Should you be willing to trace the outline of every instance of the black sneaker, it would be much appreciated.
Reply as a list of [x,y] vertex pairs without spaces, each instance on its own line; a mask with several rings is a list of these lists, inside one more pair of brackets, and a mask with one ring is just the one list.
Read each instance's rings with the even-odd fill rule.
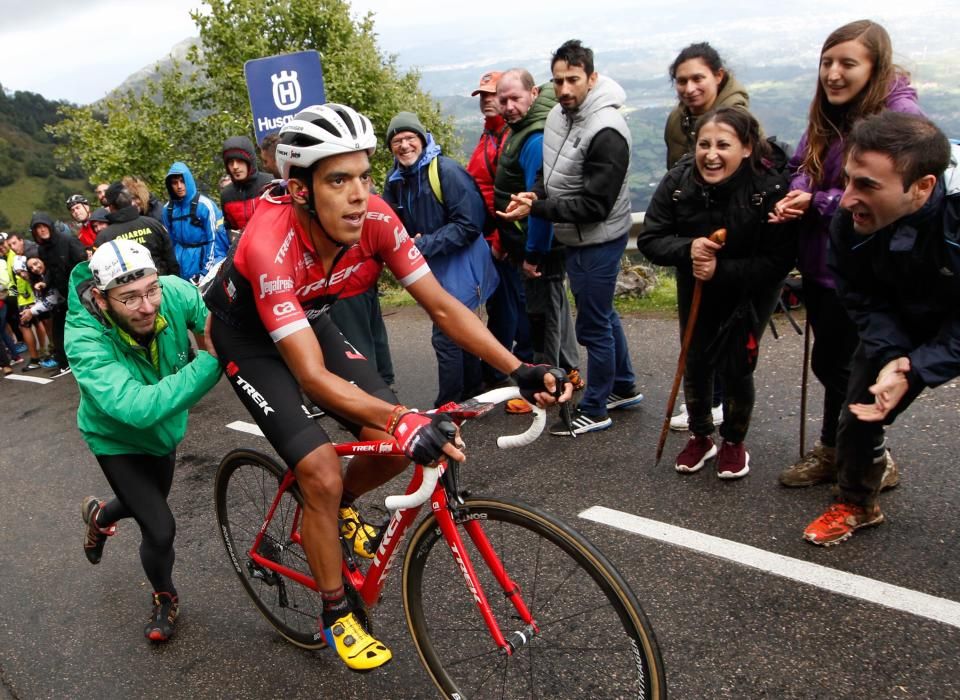
[[571,432],[576,435],[607,429],[612,425],[612,421],[609,416],[596,417],[590,416],[584,413],[579,409],[573,409],[569,428],[564,420],[557,421],[550,428],[550,434],[560,436],[570,436]]
[[622,409],[631,407],[637,405],[643,401],[644,395],[632,388],[628,391],[623,393],[613,392],[608,396],[606,404],[607,410]]
[[175,622],[179,611],[178,597],[166,592],[154,592],[153,597],[153,608],[149,619],[144,629],[145,637],[154,642],[165,642],[173,635]]
[[116,533],[116,525],[112,524],[106,527],[100,527],[96,521],[96,516],[105,503],[94,496],[88,496],[83,499],[81,506],[81,514],[85,525],[84,552],[90,564],[98,564],[101,560],[106,538]]
[[24,366],[22,369],[23,372],[29,372],[37,370],[43,368],[39,360],[35,358],[30,358],[28,362]]
[[57,369],[49,374],[49,378],[56,378],[71,374],[73,372],[69,366],[65,366]]

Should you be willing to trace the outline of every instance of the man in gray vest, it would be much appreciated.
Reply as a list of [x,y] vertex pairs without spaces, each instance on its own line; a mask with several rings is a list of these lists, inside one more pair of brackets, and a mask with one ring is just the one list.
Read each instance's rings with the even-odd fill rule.
[[[635,406],[644,398],[637,390],[627,342],[617,313],[613,307],[614,289],[632,218],[627,182],[631,143],[629,128],[619,110],[626,98],[619,84],[594,72],[593,52],[575,39],[565,42],[552,56],[551,65],[558,104],[551,109],[545,124],[543,147],[543,170],[531,192],[516,193],[502,215],[506,220],[517,220],[530,215],[553,221],[555,238],[567,247],[566,268],[577,309],[576,330],[577,340],[588,350],[587,387],[573,417],[572,432],[578,434],[607,429],[612,423],[607,411]],[[571,433],[562,422],[550,428],[553,435],[567,435]]]
[[[567,371],[575,390],[583,389],[584,383],[579,374],[579,352],[565,286],[564,249],[554,240],[551,223],[534,215],[521,221],[507,222],[500,227],[500,245],[514,264],[522,268],[524,276],[525,305],[530,327],[534,362],[560,367]],[[499,163],[494,180],[494,202],[497,209],[508,208],[511,194],[529,191],[534,185],[543,163],[543,132],[547,116],[557,102],[552,82],[538,87],[528,70],[515,68],[502,73],[497,86],[497,98],[501,114],[509,126],[509,134],[501,150]],[[513,413],[533,411],[526,401],[517,399],[507,403],[507,411]]]

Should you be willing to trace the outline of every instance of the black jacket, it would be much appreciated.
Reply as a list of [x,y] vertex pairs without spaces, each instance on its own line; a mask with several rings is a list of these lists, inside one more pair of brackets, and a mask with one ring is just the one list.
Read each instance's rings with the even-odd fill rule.
[[93,246],[98,247],[117,238],[130,239],[145,246],[150,252],[159,275],[179,275],[180,269],[168,233],[160,222],[150,217],[142,216],[136,206],[131,205],[122,209],[108,213],[109,225],[98,234]]
[[69,276],[74,266],[79,263],[87,260],[86,252],[82,243],[74,236],[64,232],[54,224],[53,219],[42,212],[38,212],[31,219],[31,232],[35,224],[46,224],[51,232],[50,238],[45,241],[37,239],[38,253],[46,268],[50,287],[59,292],[65,299],[67,296]]
[[960,193],[947,195],[941,180],[928,202],[918,211],[869,236],[858,235],[853,229],[851,214],[841,210],[832,220],[827,263],[836,280],[840,299],[858,328],[862,345],[868,356],[882,364],[901,356],[909,357],[912,369],[908,378],[912,386],[937,386],[960,375]]
[[638,249],[655,264],[677,267],[678,306],[683,320],[688,314],[695,281],[692,273],[691,244],[695,238],[709,235],[719,228],[727,228],[726,244],[717,254],[717,265],[714,278],[704,283],[698,330],[722,323],[746,297],[752,301],[758,316],[769,315],[783,280],[796,261],[797,227],[795,223],[769,224],[767,218],[774,204],[787,193],[787,178],[771,170],[756,175],[747,163],[728,180],[717,185],[706,185],[700,180],[692,158],[685,158],[662,179],[645,214],[644,228],[637,240]]

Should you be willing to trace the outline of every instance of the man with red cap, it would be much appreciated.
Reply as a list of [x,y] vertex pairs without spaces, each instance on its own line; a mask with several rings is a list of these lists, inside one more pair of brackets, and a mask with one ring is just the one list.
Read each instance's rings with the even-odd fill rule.
[[[488,319],[488,328],[501,344],[517,354],[524,361],[531,361],[530,332],[524,307],[523,284],[518,270],[507,261],[505,252],[500,245],[498,230],[492,226],[485,226],[484,235],[490,246],[500,278],[500,283],[486,304]],[[483,131],[466,168],[479,187],[487,212],[487,221],[495,223],[494,192],[494,180],[501,150],[509,132],[504,118],[500,115],[497,97],[497,87],[502,71],[489,71],[482,74],[478,87],[470,94],[475,97],[479,95],[479,108],[484,117]],[[494,384],[506,378],[491,367],[483,365],[484,382]]]

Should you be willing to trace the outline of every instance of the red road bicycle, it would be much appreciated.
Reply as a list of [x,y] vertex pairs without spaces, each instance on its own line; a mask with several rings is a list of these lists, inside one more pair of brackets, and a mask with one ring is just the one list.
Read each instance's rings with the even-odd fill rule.
[[[409,529],[414,529],[401,566],[402,597],[407,625],[424,667],[445,698],[522,698],[527,697],[666,698],[664,669],[653,631],[633,592],[613,565],[585,537],[546,512],[513,500],[466,495],[460,486],[460,463],[440,463],[434,467],[416,466],[405,495],[386,498],[387,508],[393,511],[373,560],[358,560],[349,545],[344,545],[343,576],[363,610],[362,619],[369,625],[367,610],[377,604],[394,560]],[[219,465],[215,483],[216,514],[224,546],[243,587],[272,626],[291,643],[311,650],[325,646],[318,624],[322,604],[302,550],[300,530],[302,498],[292,471],[259,452],[241,449],[230,452]],[[520,395],[514,387],[487,392],[447,412],[458,425],[487,413],[495,404]],[[375,453],[390,456],[402,454],[393,441],[336,444],[339,456]],[[545,426],[546,414],[538,408],[527,432],[497,439],[500,447],[525,445],[535,440]],[[414,527],[423,503],[430,503],[430,512]]]

